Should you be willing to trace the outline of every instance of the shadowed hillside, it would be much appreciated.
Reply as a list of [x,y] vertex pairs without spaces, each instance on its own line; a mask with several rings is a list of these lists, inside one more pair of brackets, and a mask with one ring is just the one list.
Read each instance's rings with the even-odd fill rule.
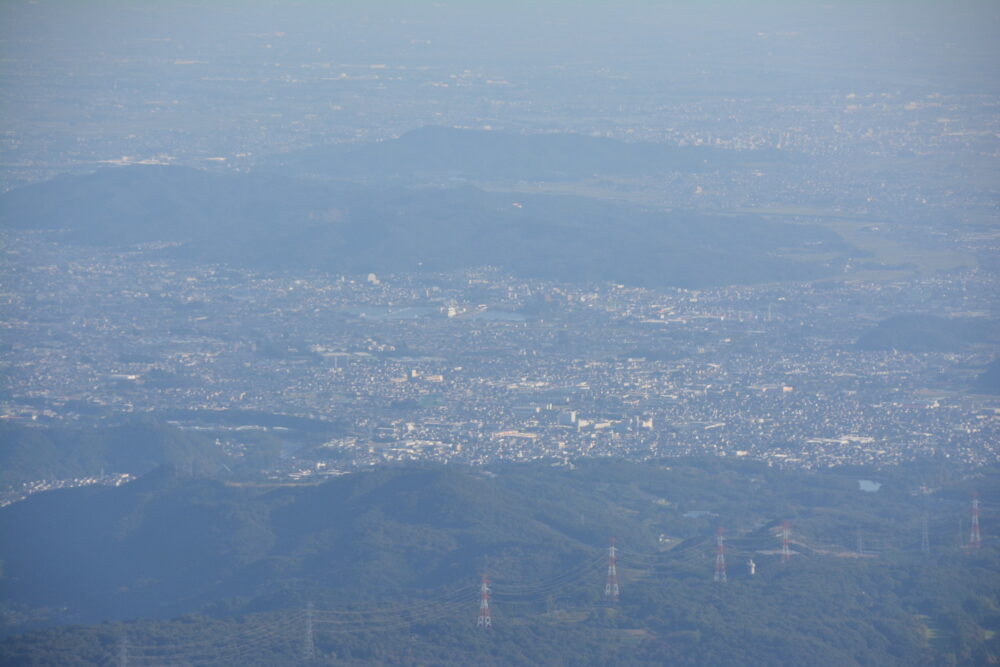
[[863,334],[859,339],[857,345],[863,350],[896,350],[912,352],[955,352],[977,343],[993,343],[1000,339],[995,322],[986,319],[962,318],[952,318],[922,314],[904,314],[890,317]]
[[[135,660],[193,663],[273,665],[301,664],[307,612],[313,629],[314,654],[319,664],[434,662],[438,664],[540,664],[557,658],[577,664],[775,664],[774,650],[785,656],[777,664],[980,664],[998,651],[996,527],[989,515],[983,517],[984,548],[970,551],[953,542],[955,520],[968,512],[968,491],[980,488],[985,508],[995,505],[997,470],[987,469],[975,483],[918,465],[874,473],[883,485],[876,494],[858,490],[859,471],[784,472],[753,463],[691,462],[662,465],[583,460],[576,469],[537,464],[478,469],[434,466],[370,470],[310,486],[233,485],[180,475],[166,466],[122,487],[45,492],[0,510],[1,534],[19,536],[0,547],[0,590],[8,639],[0,644],[0,664],[69,664],[68,656],[88,656],[85,665],[108,661],[125,635]],[[490,574],[495,635],[475,628],[479,573]],[[615,604],[605,598],[607,538],[618,537],[617,565],[622,594]],[[728,583],[713,582],[715,527],[725,527]],[[35,626],[138,618],[122,626],[66,627],[10,636]],[[791,520],[790,563],[780,559],[780,525]],[[918,502],[912,493],[935,474],[938,490]],[[927,512],[931,548],[920,550],[921,517]]]

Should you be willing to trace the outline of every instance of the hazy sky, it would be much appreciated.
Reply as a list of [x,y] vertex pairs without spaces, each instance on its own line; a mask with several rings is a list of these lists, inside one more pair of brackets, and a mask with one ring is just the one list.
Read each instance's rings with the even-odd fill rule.
[[[695,59],[728,55],[733,66],[745,58],[815,69],[820,76],[832,65],[854,63],[881,71],[888,78],[911,69],[957,69],[982,78],[982,84],[995,83],[994,69],[999,60],[1000,3],[990,2],[704,2],[457,2],[244,2],[67,2],[14,0],[2,4],[2,46],[6,60],[57,58],[66,55],[129,54],[138,57],[175,54],[190,57],[303,57],[307,51],[346,63],[357,57],[482,64],[526,60],[545,63],[601,59],[620,66],[666,54],[679,54]],[[266,55],[259,36],[275,35]]]
[[[438,123],[549,131],[598,132],[610,109],[649,109],[670,104],[671,97],[698,98],[710,107],[712,99],[764,96],[778,100],[811,95],[808,105],[851,94],[899,94],[917,99],[937,94],[999,94],[1000,2],[687,2],[453,1],[251,2],[243,0],[193,2],[9,0],[0,5],[0,111],[8,131],[1,149],[14,164],[41,163],[50,167],[129,155],[198,150],[204,155],[271,152],[312,143],[386,137],[421,125]],[[989,114],[991,106],[966,100],[965,108]],[[469,73],[469,87],[445,85]],[[485,82],[502,82],[508,89],[485,88]],[[365,69],[382,65],[388,69],[362,76]]]

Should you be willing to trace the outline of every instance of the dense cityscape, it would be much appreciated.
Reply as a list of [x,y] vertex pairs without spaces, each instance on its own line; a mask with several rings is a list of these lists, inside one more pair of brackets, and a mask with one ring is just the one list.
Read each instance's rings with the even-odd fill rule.
[[[571,285],[514,278],[490,267],[447,274],[365,275],[267,274],[169,259],[161,246],[110,250],[64,246],[55,232],[9,236],[7,260],[25,268],[11,279],[6,295],[3,419],[27,424],[87,423],[95,418],[150,413],[181,426],[214,433],[217,444],[238,457],[253,445],[240,435],[262,429],[288,441],[283,457],[267,474],[283,478],[335,473],[380,463],[409,460],[476,463],[546,459],[567,465],[583,455],[639,459],[696,455],[744,457],[800,468],[893,463],[933,457],[981,465],[999,460],[1000,398],[972,392],[977,376],[997,353],[992,342],[921,352],[869,348],[858,341],[908,301],[955,321],[990,317],[997,288],[993,275],[976,270],[880,282],[860,280],[682,290],[638,289],[615,284]],[[284,415],[320,423],[337,436],[315,443],[259,416]],[[247,422],[221,424],[211,417],[230,410]]]

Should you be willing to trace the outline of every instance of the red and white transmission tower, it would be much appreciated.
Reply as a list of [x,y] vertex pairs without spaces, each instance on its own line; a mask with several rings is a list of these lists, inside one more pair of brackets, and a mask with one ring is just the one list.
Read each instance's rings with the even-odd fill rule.
[[971,526],[969,547],[977,549],[981,547],[981,538],[979,522],[979,516],[980,510],[979,505],[978,492],[972,493],[972,505]]
[[605,597],[613,602],[617,602],[620,591],[616,567],[616,540],[613,536],[610,540],[608,560],[608,570],[605,591]]
[[489,580],[487,575],[483,574],[481,578],[479,615],[478,614],[477,627],[490,628],[492,627],[491,615],[489,605]]
[[789,561],[791,557],[790,544],[790,523],[786,520],[782,525],[782,529],[781,533],[782,539],[781,562],[785,562]]
[[714,577],[714,581],[719,582],[727,582],[727,575],[724,554],[724,543],[723,528],[719,527],[717,531],[716,544],[716,557]]

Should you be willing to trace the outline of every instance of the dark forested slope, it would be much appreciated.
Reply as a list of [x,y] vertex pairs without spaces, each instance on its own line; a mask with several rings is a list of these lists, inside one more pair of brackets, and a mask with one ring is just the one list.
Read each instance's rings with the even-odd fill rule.
[[[302,664],[307,626],[318,663],[546,664],[863,664],[982,663],[998,656],[1000,574],[992,513],[1000,472],[988,468],[978,480],[921,468],[816,473],[780,471],[756,464],[675,462],[665,465],[588,461],[573,469],[538,464],[479,469],[432,467],[372,470],[309,486],[228,485],[163,468],[120,488],[92,488],[42,493],[0,511],[0,534],[18,537],[2,543],[0,587],[7,635],[35,626],[141,617],[122,626],[60,627],[11,637],[0,645],[1,664],[99,664],[119,654],[123,640],[136,660],[198,664]],[[969,493],[982,491],[984,548],[961,547],[954,528],[969,511]],[[618,569],[622,592],[616,604],[603,596],[610,535],[618,537]],[[492,633],[475,628],[480,572],[491,575]],[[716,526],[725,527],[728,582],[713,582]],[[780,525],[791,521],[790,561],[780,558]],[[884,486],[875,494],[859,491],[859,475],[870,475]],[[921,550],[921,523],[926,513],[930,548]],[[913,495],[926,482],[933,493]]]

